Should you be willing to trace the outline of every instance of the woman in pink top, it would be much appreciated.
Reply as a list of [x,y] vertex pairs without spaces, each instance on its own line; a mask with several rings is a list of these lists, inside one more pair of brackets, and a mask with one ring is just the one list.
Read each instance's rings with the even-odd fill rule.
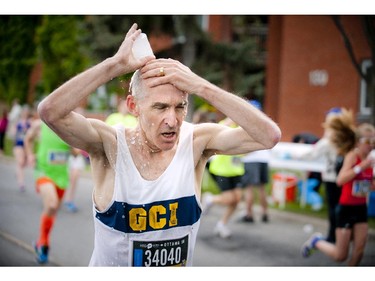
[[[346,132],[341,136],[347,140],[353,139],[353,145],[349,152],[345,154],[344,162],[337,178],[337,185],[343,187],[336,212],[336,218],[337,222],[336,231],[336,243],[332,244],[324,240],[321,234],[317,233],[313,234],[308,241],[306,241],[302,248],[302,255],[307,258],[315,248],[330,257],[334,260],[340,262],[344,262],[348,257],[351,251],[351,256],[347,263],[350,266],[359,265],[362,258],[367,240],[368,231],[367,204],[367,196],[369,191],[375,189],[374,183],[373,172],[374,158],[370,156],[375,144],[375,127],[367,122],[358,126],[356,130],[350,130],[350,127],[342,127],[341,133]],[[350,251],[351,245],[352,241],[352,250]]]

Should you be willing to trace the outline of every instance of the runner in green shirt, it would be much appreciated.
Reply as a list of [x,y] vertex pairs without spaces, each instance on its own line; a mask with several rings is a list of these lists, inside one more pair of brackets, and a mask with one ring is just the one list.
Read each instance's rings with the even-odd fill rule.
[[[31,127],[28,131],[25,138],[25,146],[28,157],[28,162],[35,167],[36,190],[42,197],[43,205],[43,209],[40,220],[40,232],[38,240],[34,245],[37,256],[38,263],[44,263],[48,262],[49,238],[51,231],[65,191],[69,183],[68,158],[70,151],[70,146],[63,141],[46,125],[38,119],[33,122]],[[34,141],[38,139],[36,158],[34,152]]]

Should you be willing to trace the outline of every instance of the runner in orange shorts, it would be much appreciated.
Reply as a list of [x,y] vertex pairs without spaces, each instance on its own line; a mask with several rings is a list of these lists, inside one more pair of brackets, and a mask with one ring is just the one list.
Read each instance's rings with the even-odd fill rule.
[[[49,237],[55,221],[56,215],[60,207],[64,194],[69,182],[68,161],[70,146],[61,140],[55,133],[39,120],[35,120],[28,132],[25,138],[25,146],[28,157],[28,162],[35,167],[36,190],[42,197],[43,205],[43,209],[40,220],[40,232],[39,237],[34,246],[37,257],[37,261],[42,264],[47,263],[48,261],[49,243],[50,245]],[[34,155],[34,140],[39,136],[39,146],[35,157]]]

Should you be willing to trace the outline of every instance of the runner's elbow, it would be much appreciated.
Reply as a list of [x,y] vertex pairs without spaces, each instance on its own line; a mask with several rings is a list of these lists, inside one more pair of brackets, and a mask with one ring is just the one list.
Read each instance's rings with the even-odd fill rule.
[[279,127],[275,125],[270,130],[269,135],[269,139],[268,137],[266,144],[265,142],[266,149],[272,149],[281,139],[281,131]]
[[38,113],[38,114],[41,120],[46,123],[53,123],[56,118],[54,115],[54,111],[56,111],[52,105],[48,100],[44,100],[40,103],[39,104],[37,109]]

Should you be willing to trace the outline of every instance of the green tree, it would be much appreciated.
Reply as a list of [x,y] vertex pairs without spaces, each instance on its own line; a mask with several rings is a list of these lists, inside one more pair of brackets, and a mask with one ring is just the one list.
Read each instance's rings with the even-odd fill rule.
[[36,42],[38,47],[38,56],[43,65],[43,73],[39,88],[40,94],[48,94],[64,82],[76,75],[85,69],[90,62],[89,57],[85,55],[84,47],[88,47],[82,42],[85,37],[85,31],[83,24],[84,17],[80,16],[48,16],[43,16],[40,26],[37,29],[37,38]]
[[[22,101],[26,100],[31,69],[38,62],[42,63],[43,69],[42,78],[38,86],[38,96],[48,94],[61,84],[92,64],[96,63],[114,54],[121,43],[126,32],[133,22],[137,22],[144,33],[150,34],[170,34],[174,39],[174,44],[170,49],[157,53],[157,57],[172,57],[181,60],[193,70],[215,84],[219,84],[239,95],[247,95],[250,89],[255,89],[256,95],[261,97],[263,93],[264,63],[258,61],[259,55],[256,51],[259,46],[258,38],[253,36],[251,32],[252,27],[263,23],[260,16],[231,16],[232,41],[225,43],[214,43],[207,32],[201,29],[202,16],[196,15],[176,15],[144,16],[140,15],[122,16],[53,16],[1,16],[0,35],[2,39],[0,58],[1,69],[0,88],[0,99],[9,102],[17,96]],[[120,79],[115,79],[107,84],[110,92],[122,92],[124,84]]]
[[149,34],[153,33],[155,34],[160,33],[173,35],[173,23],[172,16],[164,15],[159,16],[135,15],[103,15],[97,16],[93,15],[91,16],[86,16],[85,19],[84,24],[87,31],[86,35],[84,39],[86,45],[90,46],[87,53],[97,62],[101,61],[115,54],[122,41],[123,41],[127,31],[133,23],[137,23],[144,33]]
[[[170,57],[178,59],[211,82],[218,84],[242,96],[248,95],[252,91],[261,100],[263,95],[264,73],[264,60],[259,61],[259,36],[254,35],[254,27],[265,27],[265,17],[257,16],[230,16],[233,33],[231,41],[226,43],[214,43],[207,32],[202,29],[202,15],[162,15],[156,16],[140,15],[112,16],[108,15],[92,16],[85,17],[85,25],[88,31],[84,40],[86,45],[90,47],[86,49],[88,55],[98,62],[114,54],[124,38],[125,33],[135,21],[147,35],[167,34],[173,37],[174,44],[170,49],[157,53],[157,57]],[[115,79],[107,84],[107,91],[121,93],[126,89],[122,89],[121,79]],[[201,100],[194,100],[194,104],[201,104]],[[122,78],[126,80],[131,77],[127,76]]]
[[17,97],[21,103],[26,103],[27,95],[29,88],[29,79],[32,69],[36,62],[36,46],[34,40],[35,34],[35,30],[40,21],[40,16],[0,16],[0,93],[0,100],[5,101],[8,105]]
[[[173,35],[173,23],[172,16],[164,15],[158,16],[146,15],[93,15],[85,17],[84,26],[87,31],[83,40],[85,45],[90,47],[86,49],[86,55],[92,58],[94,63],[97,63],[115,54],[123,40],[128,30],[133,23],[137,23],[144,33],[150,35],[151,33],[156,34],[160,33]],[[114,79],[106,84],[107,92],[121,94],[128,91],[124,88],[129,80],[131,75],[126,75],[118,79]]]
[[221,84],[229,90],[240,96],[244,96],[248,95],[251,89],[255,89],[254,95],[261,99],[263,94],[264,64],[265,60],[258,59],[265,53],[265,49],[261,49],[260,35],[263,35],[263,42],[265,39],[266,33],[253,30],[262,30],[266,24],[260,18],[260,16],[239,16],[231,16],[231,23],[232,37],[229,42],[221,42],[215,43],[206,35],[200,43],[199,50],[194,66],[202,73],[207,76],[206,78],[216,84]]

